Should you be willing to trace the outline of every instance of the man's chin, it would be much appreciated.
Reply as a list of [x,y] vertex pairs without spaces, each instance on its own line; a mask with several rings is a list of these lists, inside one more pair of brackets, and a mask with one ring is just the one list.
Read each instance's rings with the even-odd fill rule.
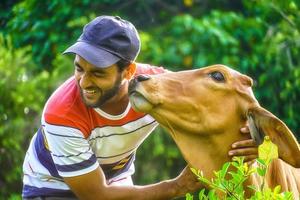
[[84,95],[81,91],[81,97],[83,101],[86,106],[94,108],[98,108],[100,107],[109,101],[117,94],[118,88],[114,88],[110,90],[109,90],[105,93],[100,93],[103,95]]
[[83,99],[84,104],[88,107],[95,108],[100,106],[101,104],[101,102],[93,100],[87,99],[83,97],[82,99]]

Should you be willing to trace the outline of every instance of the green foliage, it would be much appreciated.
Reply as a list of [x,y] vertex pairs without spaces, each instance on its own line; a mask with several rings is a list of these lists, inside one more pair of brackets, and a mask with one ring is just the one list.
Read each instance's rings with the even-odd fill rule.
[[6,38],[0,35],[0,88],[0,114],[0,163],[1,167],[0,176],[0,192],[1,196],[16,199],[16,195],[21,192],[22,163],[28,144],[29,140],[39,125],[39,118],[49,90],[53,89],[67,72],[66,64],[71,64],[66,59],[62,60],[59,56],[53,62],[62,68],[55,69],[52,74],[45,71],[35,74],[30,71],[34,66],[30,53],[31,47],[29,46],[25,48],[18,49],[14,49],[11,41],[11,37]]
[[89,4],[90,1],[66,1],[52,0],[54,1],[45,1],[31,0],[29,1],[23,1],[15,5],[13,9],[14,17],[8,22],[7,26],[10,31],[9,34],[13,36],[15,47],[21,47],[25,45],[31,44],[33,57],[38,71],[46,70],[48,71],[52,71],[52,61],[58,52],[61,52],[65,49],[66,45],[65,41],[71,42],[75,40],[75,36],[78,37],[82,27],[90,18],[86,17],[78,18],[81,14],[81,9]]
[[[208,191],[202,189],[199,193],[199,199],[204,200],[208,199],[213,200],[225,199],[232,200],[236,199],[241,200],[245,199],[254,200],[292,200],[294,195],[290,192],[281,192],[281,186],[277,185],[273,190],[269,188],[265,187],[265,179],[266,173],[270,164],[274,159],[278,159],[278,150],[277,146],[270,141],[270,137],[266,136],[263,143],[259,146],[258,151],[259,157],[256,159],[257,165],[253,165],[249,168],[248,164],[244,162],[244,157],[234,157],[232,162],[226,162],[218,172],[214,172],[215,177],[211,181],[204,177],[202,171],[191,168],[191,170],[198,178],[200,182],[204,183],[207,187],[212,188]],[[248,185],[246,186],[254,191],[252,196],[248,198],[245,197],[245,181],[256,172],[262,179],[262,183],[258,188],[253,185]],[[193,200],[193,195],[186,193],[186,200]]]
[[[263,22],[259,19],[251,18],[246,18],[240,14],[232,12],[224,12],[215,10],[208,15],[199,18],[195,18],[188,14],[174,17],[168,25],[157,29],[146,36],[142,36],[144,47],[141,56],[146,60],[172,67],[175,70],[197,68],[208,65],[217,63],[221,63],[237,67],[242,64],[247,67],[257,64],[258,61],[252,60],[249,56],[253,42],[261,42],[265,29]],[[164,40],[157,42],[152,42],[162,36]],[[243,55],[243,62],[240,60]]]
[[[191,168],[192,172],[198,177],[199,181],[204,183],[211,188],[208,192],[204,189],[201,190],[198,195],[200,200],[217,200],[221,199],[236,200],[241,200],[246,199],[245,195],[244,186],[244,182],[254,173],[258,172],[258,174],[264,178],[268,166],[269,165],[265,164],[265,160],[259,159],[259,167],[249,168],[247,164],[243,162],[243,157],[236,157],[232,162],[228,162],[224,164],[221,170],[215,172],[215,177],[211,181],[204,177],[201,171]],[[254,190],[254,194],[248,199],[251,200],[292,200],[292,192],[281,192],[281,186],[276,186],[273,190],[269,188],[265,188],[262,183],[261,187],[257,188],[254,186],[247,186]],[[193,200],[193,195],[188,193],[186,196],[186,200]],[[230,166],[234,168],[234,170],[229,170]]]
[[28,129],[36,122],[36,116],[42,108],[41,106],[45,96],[45,90],[48,84],[44,81],[48,78],[49,74],[46,72],[40,74],[34,77],[28,70],[33,64],[29,55],[30,47],[19,49],[13,49],[10,37],[6,39],[0,34],[0,74],[1,78],[0,83],[1,90],[0,91],[0,114],[1,112],[0,121],[1,126],[0,133],[0,163],[1,167],[0,176],[0,193],[5,196],[20,191],[20,177],[22,176],[21,167],[22,162],[27,145],[24,143],[24,139],[29,137],[33,130]]

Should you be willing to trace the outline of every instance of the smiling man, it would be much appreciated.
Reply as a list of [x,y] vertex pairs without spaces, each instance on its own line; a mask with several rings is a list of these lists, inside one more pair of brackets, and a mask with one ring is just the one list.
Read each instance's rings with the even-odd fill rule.
[[[134,62],[140,50],[140,42],[138,34],[134,26],[129,22],[118,17],[106,16],[100,16],[93,20],[84,27],[83,32],[75,44],[68,48],[64,53],[71,53],[75,55],[74,63],[75,69],[74,75],[63,83],[52,95],[48,100],[44,108],[40,126],[37,132],[33,137],[26,155],[23,166],[24,175],[22,199],[81,199],[88,200],[103,199],[107,200],[112,199],[170,199],[181,196],[188,192],[194,191],[201,186],[189,169],[185,168],[181,174],[176,178],[145,186],[134,186],[131,177],[134,172],[134,161],[137,148],[158,124],[150,115],[134,111],[131,107],[128,97],[128,81],[134,76],[141,74],[149,74],[164,73],[164,69],[144,64],[138,64]],[[236,148],[232,150],[233,156],[246,155],[246,159],[250,160],[256,157],[257,149],[252,140],[235,142]],[[248,134],[247,128],[243,127],[242,132]]]

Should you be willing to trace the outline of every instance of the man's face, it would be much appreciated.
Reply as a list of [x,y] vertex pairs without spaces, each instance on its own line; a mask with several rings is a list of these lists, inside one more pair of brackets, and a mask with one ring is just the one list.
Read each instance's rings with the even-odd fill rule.
[[76,55],[74,63],[75,67],[75,78],[79,87],[81,96],[85,104],[90,107],[99,107],[116,95],[118,93],[121,83],[122,79],[122,75],[119,71],[117,65],[113,65],[109,67],[102,69],[95,66],[89,63],[78,55]]

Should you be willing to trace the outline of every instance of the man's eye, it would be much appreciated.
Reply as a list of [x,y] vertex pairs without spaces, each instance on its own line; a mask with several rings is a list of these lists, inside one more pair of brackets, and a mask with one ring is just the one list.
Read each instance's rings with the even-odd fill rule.
[[82,72],[83,71],[82,68],[78,67],[75,67],[75,70],[79,72]]
[[224,76],[221,72],[218,71],[212,72],[208,75],[216,81],[219,82],[225,82],[225,80]]

